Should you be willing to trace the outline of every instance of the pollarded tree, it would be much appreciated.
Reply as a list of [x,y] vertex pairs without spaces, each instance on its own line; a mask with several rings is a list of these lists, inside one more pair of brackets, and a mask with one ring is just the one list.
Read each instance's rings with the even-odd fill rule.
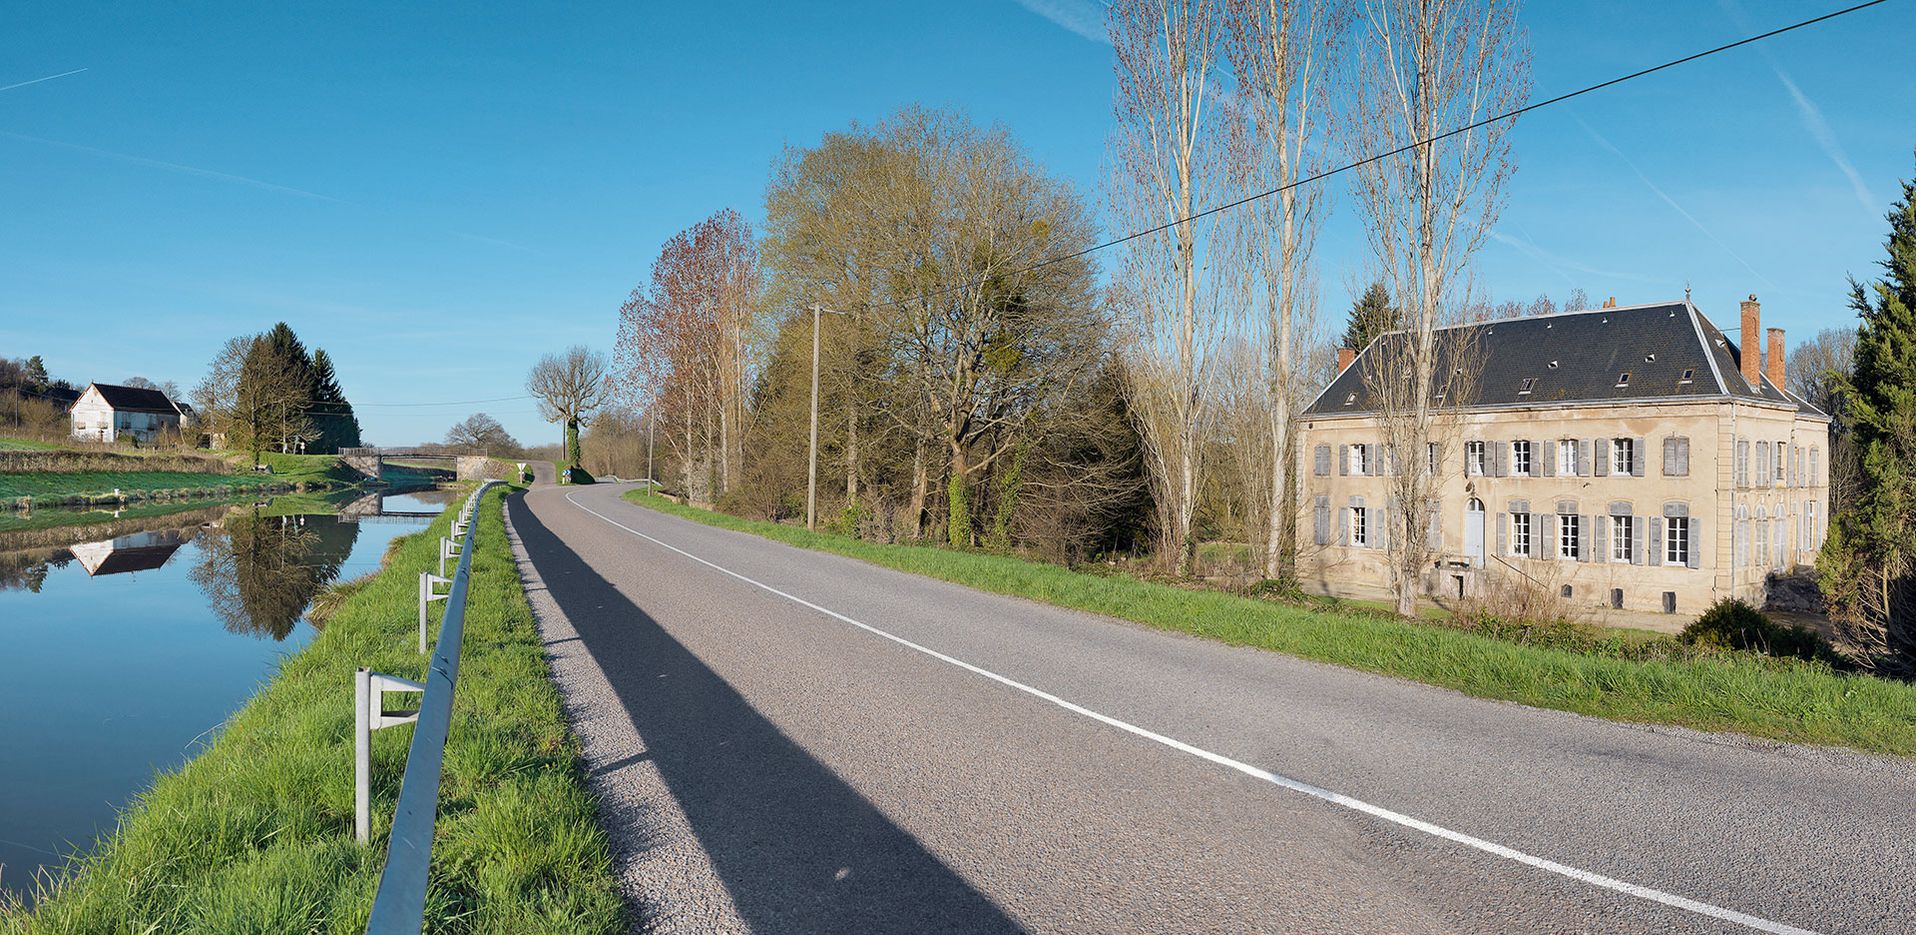
[[579,431],[607,401],[610,393],[608,366],[604,354],[582,346],[573,346],[562,354],[546,354],[529,372],[525,388],[537,399],[542,417],[548,421],[562,423],[565,434],[564,454],[566,467],[581,466]]
[[445,437],[445,444],[453,448],[485,454],[494,457],[517,457],[521,452],[521,446],[496,419],[485,413],[477,413],[451,427]]
[[1860,459],[1861,484],[1857,496],[1834,519],[1818,564],[1834,617],[1845,625],[1852,644],[1863,651],[1865,662],[1905,673],[1916,668],[1916,182],[1904,181],[1901,199],[1891,208],[1883,278],[1866,284],[1852,281],[1851,304],[1862,320],[1856,339],[1854,373],[1841,383],[1842,397]]

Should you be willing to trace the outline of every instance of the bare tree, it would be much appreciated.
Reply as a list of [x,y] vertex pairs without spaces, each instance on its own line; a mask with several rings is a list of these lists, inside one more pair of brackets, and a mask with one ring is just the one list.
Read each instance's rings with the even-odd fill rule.
[[1108,10],[1109,33],[1115,50],[1117,78],[1111,198],[1112,215],[1129,228],[1146,232],[1126,243],[1116,298],[1126,326],[1128,393],[1139,424],[1157,500],[1160,552],[1175,554],[1175,571],[1188,575],[1196,545],[1192,533],[1201,467],[1200,436],[1216,407],[1214,354],[1232,327],[1227,310],[1219,301],[1219,284],[1231,278],[1221,272],[1237,245],[1221,225],[1237,219],[1230,211],[1193,221],[1197,209],[1221,202],[1232,187],[1227,129],[1215,99],[1224,12],[1222,0],[1116,0]]
[[1388,546],[1398,613],[1413,615],[1431,551],[1426,533],[1432,478],[1423,468],[1441,416],[1463,404],[1467,389],[1456,382],[1472,375],[1464,346],[1438,347],[1439,323],[1469,306],[1468,263],[1494,225],[1501,206],[1503,183],[1514,169],[1508,120],[1434,139],[1515,107],[1529,92],[1529,52],[1514,0],[1362,0],[1356,71],[1340,133],[1349,159],[1360,164],[1353,187],[1381,268],[1403,314],[1407,340],[1378,343],[1366,371],[1389,448],[1413,463],[1393,475]]
[[1238,97],[1243,109],[1239,175],[1253,190],[1278,193],[1245,205],[1253,254],[1245,267],[1246,306],[1263,309],[1263,366],[1267,388],[1263,398],[1267,454],[1251,462],[1264,467],[1263,571],[1266,578],[1280,577],[1290,550],[1289,519],[1295,498],[1291,473],[1294,422],[1309,389],[1300,362],[1303,338],[1317,329],[1311,257],[1323,212],[1324,186],[1297,184],[1322,169],[1317,131],[1325,101],[1324,74],[1336,53],[1344,26],[1342,6],[1307,0],[1230,0],[1229,43]]
[[485,413],[477,413],[451,427],[446,434],[444,443],[451,448],[485,454],[494,457],[516,457],[522,448],[499,421]]
[[541,358],[528,375],[526,388],[538,401],[541,415],[548,421],[563,423],[565,431],[565,459],[568,466],[581,466],[579,435],[581,425],[589,423],[593,415],[606,401],[609,393],[607,360],[603,354],[582,346],[573,346],[562,354],[548,354]]
[[1849,378],[1854,368],[1857,334],[1856,328],[1830,328],[1819,331],[1812,339],[1798,344],[1788,355],[1786,362],[1786,381],[1788,389],[1831,417],[1828,454],[1829,509],[1831,516],[1855,499],[1862,483],[1860,457],[1852,435],[1852,426],[1843,393],[1843,382]]

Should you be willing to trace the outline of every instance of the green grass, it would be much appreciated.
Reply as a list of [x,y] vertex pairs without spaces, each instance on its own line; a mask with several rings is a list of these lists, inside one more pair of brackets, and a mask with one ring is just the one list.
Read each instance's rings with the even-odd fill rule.
[[[374,734],[374,843],[363,847],[352,840],[352,670],[360,665],[417,679],[422,663],[414,648],[417,571],[431,566],[449,517],[441,517],[425,534],[408,538],[391,552],[392,563],[333,609],[322,632],[229,721],[206,749],[178,771],[161,776],[67,881],[42,896],[32,913],[0,910],[0,933],[211,932],[362,932],[373,896],[411,730],[403,727]],[[426,932],[589,933],[624,931],[625,923],[606,844],[579,776],[576,742],[569,734],[504,534],[497,491],[481,507],[455,713],[446,752]]]
[[276,475],[228,475],[165,471],[109,472],[85,471],[65,473],[40,472],[0,474],[0,500],[15,500],[26,495],[37,499],[90,498],[108,496],[116,489],[130,495],[145,496],[161,493],[202,492],[221,493],[254,490],[287,485],[296,482]]
[[56,443],[31,439],[4,437],[0,437],[0,451],[38,451],[57,450],[63,446]]
[[1729,652],[1687,658],[1639,659],[1503,640],[1447,626],[1412,623],[1376,614],[1305,608],[1206,590],[1191,590],[1119,576],[1094,575],[1010,557],[921,546],[879,544],[697,509],[633,490],[626,499],[674,515],[996,593],[1011,595],[1124,619],[1150,626],[1451,688],[1471,695],[1633,722],[1677,725],[1801,743],[1841,745],[1881,753],[1916,756],[1916,685],[1835,671],[1824,665]]

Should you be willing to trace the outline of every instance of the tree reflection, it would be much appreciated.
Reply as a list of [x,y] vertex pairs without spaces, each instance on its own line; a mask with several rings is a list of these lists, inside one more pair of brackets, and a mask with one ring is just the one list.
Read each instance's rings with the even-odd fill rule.
[[256,508],[230,513],[221,528],[207,530],[198,538],[201,559],[189,574],[206,595],[212,610],[230,632],[285,638],[293,631],[307,605],[320,590],[336,579],[358,534],[358,524],[340,522],[332,515],[265,516]]

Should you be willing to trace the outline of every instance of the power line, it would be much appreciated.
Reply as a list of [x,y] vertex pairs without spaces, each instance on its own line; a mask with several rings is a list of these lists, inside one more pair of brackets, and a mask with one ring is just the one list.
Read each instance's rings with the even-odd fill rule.
[[495,402],[514,401],[535,398],[530,395],[514,396],[472,400],[417,403],[353,403],[355,408],[425,407],[442,406],[470,405]]
[[[1005,274],[1015,276],[1081,257],[1158,233],[1305,185],[1317,182],[1464,133],[1648,75],[1889,2],[1885,0],[1868,0],[1861,3],[1751,36],[1536,102],[1381,153],[1223,204],[1148,229],[1137,231],[1073,252],[1045,259]],[[988,277],[981,278],[913,298],[935,297],[983,284]],[[900,305],[911,299],[901,298],[860,306],[864,309],[878,309]]]

